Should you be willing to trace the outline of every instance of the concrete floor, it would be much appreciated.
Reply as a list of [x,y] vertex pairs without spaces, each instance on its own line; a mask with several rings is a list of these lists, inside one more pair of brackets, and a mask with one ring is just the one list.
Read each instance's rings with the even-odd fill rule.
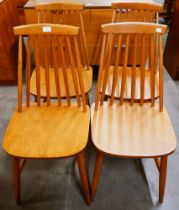
[[[152,159],[146,159],[141,161],[132,159],[123,159],[106,157],[104,163],[100,181],[94,202],[88,208],[81,194],[79,176],[76,163],[74,159],[56,160],[29,160],[26,164],[22,176],[22,206],[16,206],[12,186],[11,159],[4,152],[1,147],[0,152],[0,210],[17,210],[21,209],[26,210],[54,210],[58,209],[71,210],[83,210],[87,209],[94,210],[106,210],[110,209],[133,210],[179,210],[179,169],[178,165],[179,159],[179,152],[178,147],[175,153],[170,156],[168,163],[168,173],[164,203],[159,205],[158,201],[158,172]],[[164,98],[165,106],[169,113],[178,139],[179,139],[179,83],[174,83],[165,71],[164,89],[165,93]],[[9,120],[16,105],[16,87],[0,87],[0,139],[1,141]],[[91,143],[87,150],[87,166],[91,180],[93,171],[95,156],[95,150]],[[94,98],[95,82],[93,88],[90,94],[90,101],[93,102]]]

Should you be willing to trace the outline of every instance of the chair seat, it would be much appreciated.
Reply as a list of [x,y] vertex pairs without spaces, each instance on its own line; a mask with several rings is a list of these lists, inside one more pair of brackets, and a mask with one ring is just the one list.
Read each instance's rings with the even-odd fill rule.
[[173,129],[171,123],[170,119],[165,108],[162,113],[158,111],[159,109],[157,105],[154,107],[147,103],[143,107],[138,104],[131,105],[127,103],[120,105],[116,103],[110,106],[108,102],[104,102],[103,106],[98,106],[98,111],[94,111],[94,104],[92,105],[91,110],[91,116],[92,138],[94,144],[97,149],[106,153],[110,155],[118,156],[131,157],[153,157],[160,156],[172,153],[176,147],[176,137]]
[[[84,84],[85,93],[89,92],[92,86],[92,69],[90,66],[88,70],[87,67],[84,67],[82,72]],[[56,98],[57,96],[55,81],[54,70],[53,68],[49,68],[50,80],[50,94],[51,98]],[[45,97],[47,96],[46,92],[45,77],[45,70],[42,66],[40,69],[40,81],[41,79],[40,85],[41,83],[40,91],[40,95],[41,97]],[[72,97],[76,96],[74,87],[73,83],[73,79],[70,68],[67,69],[67,74],[69,85],[70,96]],[[66,91],[63,78],[63,72],[61,68],[58,69],[59,75],[59,81],[60,85],[61,97],[66,97]],[[37,95],[36,86],[36,71],[34,68],[34,70],[31,77],[30,84],[30,88],[31,92],[33,95]],[[79,80],[78,82],[78,86],[79,88]],[[80,88],[79,89],[78,87],[79,91],[80,93]]]
[[[147,70],[145,72],[145,85],[144,96],[144,100],[148,101],[151,100],[151,94],[150,83],[151,85],[150,76],[150,72],[151,71]],[[133,68],[129,67],[127,69],[127,74],[126,85],[124,95],[124,99],[129,100],[131,97],[131,81],[132,69]],[[110,76],[109,74],[106,90],[105,95],[110,96],[112,91],[113,77],[114,70],[114,66],[110,66],[109,72]],[[136,83],[135,94],[134,99],[137,100],[135,101],[140,100],[140,68],[136,68]],[[120,98],[121,88],[122,69],[122,67],[119,67],[118,70],[118,82],[116,85],[116,87],[114,97],[116,98]],[[159,95],[159,82],[158,73],[157,71],[155,78],[155,97],[156,99]],[[104,73],[103,72],[102,78],[104,77]]]
[[34,104],[28,108],[23,106],[23,112],[14,112],[4,137],[3,144],[3,148],[9,155],[27,158],[51,158],[72,156],[72,155],[76,154],[84,149],[87,143],[88,137],[88,133],[90,117],[90,111],[87,105],[87,111],[83,112],[81,108],[78,108],[76,104],[72,104],[71,106],[64,105],[58,106],[54,104],[48,107],[44,103],[42,106],[38,107]]

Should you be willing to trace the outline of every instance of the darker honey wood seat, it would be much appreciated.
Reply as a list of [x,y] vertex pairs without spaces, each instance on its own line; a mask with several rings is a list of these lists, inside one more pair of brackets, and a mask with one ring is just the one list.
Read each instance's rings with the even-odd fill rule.
[[[82,69],[82,73],[84,82],[84,89],[85,93],[88,93],[90,91],[92,84],[92,80],[93,74],[92,69],[90,66],[88,70],[87,67],[83,67]],[[57,93],[55,83],[54,69],[52,68],[49,69],[50,79],[50,85],[51,83],[50,90],[50,96],[51,98],[55,98],[57,97]],[[72,70],[69,66],[67,70],[69,85],[69,91],[70,97],[74,97],[76,96],[75,89],[73,83]],[[41,90],[40,96],[45,98],[47,97],[46,93],[45,76],[45,71],[43,67],[41,67],[40,70],[41,80],[40,84],[41,84],[40,90]],[[61,68],[59,68],[58,71],[59,79],[61,86],[61,97],[66,97],[66,91],[64,82],[63,77],[63,72]],[[36,70],[34,70],[32,74],[30,83],[31,89],[31,94],[35,95],[35,96],[37,95],[36,82]],[[78,83],[78,87],[80,90],[79,85],[79,80]],[[79,93],[80,95],[82,94],[80,93]]]
[[77,107],[77,104],[73,104],[69,107],[68,105],[62,105],[59,107],[56,105],[52,105],[47,108],[46,104],[42,105],[38,107],[34,104],[28,108],[24,106],[22,112],[14,112],[4,137],[3,143],[3,147],[8,154],[14,156],[19,156],[25,158],[60,158],[72,156],[82,151],[85,147],[87,143],[88,137],[89,122],[90,118],[90,112],[88,107],[86,112],[84,112]]

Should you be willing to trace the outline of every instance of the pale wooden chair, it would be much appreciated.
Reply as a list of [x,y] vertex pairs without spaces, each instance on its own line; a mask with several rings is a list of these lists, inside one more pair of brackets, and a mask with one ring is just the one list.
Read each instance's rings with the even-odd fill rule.
[[[82,3],[78,3],[58,2],[53,1],[51,2],[44,2],[38,3],[35,5],[35,9],[37,12],[38,18],[37,22],[40,23],[49,23],[64,24],[80,26],[80,36],[78,37],[80,40],[79,44],[80,48],[80,50],[83,68],[84,81],[86,97],[88,104],[89,104],[88,92],[89,92],[92,86],[92,67],[89,66],[89,63],[87,47],[86,38],[82,13],[84,9],[84,5]],[[31,79],[31,92],[35,97],[37,94],[35,84],[36,72],[34,70]],[[55,86],[53,82],[53,78],[50,73],[50,80],[52,81],[51,90],[51,98],[56,98],[57,96],[55,89]],[[69,79],[70,94],[70,98],[75,96],[75,92],[71,90],[73,85]],[[45,88],[42,83],[42,93],[41,97],[46,98],[46,95]],[[66,95],[64,90],[65,88],[63,84],[62,87],[62,96],[66,98]],[[69,78],[71,78],[71,68],[69,65]],[[40,69],[42,75],[44,75],[44,69]],[[62,70],[59,73],[59,79],[61,79]]]
[[[162,11],[162,6],[163,5],[152,2],[143,2],[139,1],[135,2],[129,1],[128,2],[124,1],[119,1],[121,2],[113,2],[111,7],[112,7],[113,11],[114,9],[111,22],[136,22],[134,21],[141,22],[154,22],[158,23],[159,21],[159,12]],[[145,77],[146,81],[146,88],[144,94],[144,101],[149,101],[151,100],[150,93],[150,72],[146,71]],[[140,83],[139,79],[140,71],[138,67],[136,74],[137,75],[136,80],[136,92],[135,101],[139,101],[140,99]],[[132,38],[129,45],[129,51],[128,66],[130,66],[131,66],[133,58],[132,57],[133,54],[131,53],[133,42],[133,38]],[[136,61],[138,65],[139,67],[140,65],[140,57],[141,45],[139,41],[139,43],[136,51],[137,55]],[[112,84],[110,80],[109,81],[105,94],[107,99],[110,95],[110,93],[112,88]],[[124,99],[129,101],[130,97],[130,85],[129,87],[125,89]],[[154,83],[156,84],[155,89],[155,98],[158,98],[159,94],[159,92],[158,83]],[[127,73],[127,81],[130,80],[131,68],[129,67]],[[114,98],[120,98],[119,92],[115,92]],[[111,66],[110,71],[111,77],[113,74],[114,68],[112,67]],[[158,72],[156,72],[155,76],[157,81],[158,79]],[[122,38],[122,42],[125,42],[125,34]],[[147,47],[148,43],[146,41],[146,45],[145,49],[147,53]],[[119,74],[123,74],[121,70],[119,70]],[[117,43],[116,44],[115,42],[114,47],[116,47]],[[121,63],[123,62],[121,57]],[[127,82],[128,85],[131,82]],[[123,46],[125,49],[125,44]],[[158,48],[157,46],[156,51]],[[108,39],[110,38],[109,36]]]
[[[16,203],[20,204],[20,175],[24,160],[31,159],[42,159],[65,158],[76,156],[79,170],[81,178],[82,186],[86,201],[89,205],[90,198],[87,174],[85,168],[85,157],[84,150],[87,144],[90,118],[90,111],[88,105],[86,105],[82,70],[79,51],[79,45],[77,37],[79,34],[79,27],[56,24],[33,24],[31,25],[20,26],[14,28],[15,34],[19,36],[18,76],[18,106],[11,119],[5,134],[3,141],[3,147],[7,154],[11,156],[13,161],[13,169]],[[36,74],[37,102],[31,104],[30,97],[30,84],[31,58],[30,54],[31,42],[33,42],[32,49],[35,60]],[[26,48],[26,103],[22,104],[22,70],[23,62],[22,53],[22,40],[24,36],[28,36],[28,42]],[[54,70],[54,83],[56,88],[57,96],[56,102],[52,101],[50,97],[51,86],[49,61],[48,56],[48,48],[52,54]],[[74,89],[76,96],[76,101],[72,102],[70,98],[68,78],[68,68],[66,62],[66,57],[68,53],[70,63],[72,70],[72,81],[74,84]],[[61,80],[59,80],[58,70],[59,66],[58,59],[62,64],[63,77],[66,94],[66,99],[62,100],[61,95]],[[44,84],[46,89],[47,99],[46,103],[42,102],[41,95],[41,73],[40,68],[44,68],[45,76]],[[45,57],[45,66],[40,66],[39,59],[42,53]],[[43,41],[43,47],[39,48],[39,40]],[[68,50],[64,53],[64,44]]]
[[[96,160],[92,184],[92,199],[94,198],[102,167],[104,156],[105,155],[128,158],[154,158],[159,172],[159,202],[163,201],[165,186],[167,166],[167,157],[176,149],[176,137],[169,117],[167,112],[163,106],[163,60],[162,39],[162,35],[166,30],[166,26],[157,24],[130,22],[128,23],[114,23],[102,25],[103,39],[99,72],[95,104],[92,105],[91,110],[91,124],[92,140],[97,150]],[[144,103],[144,96],[146,85],[145,75],[146,71],[144,59],[145,50],[144,49],[147,36],[149,40],[148,67],[150,74],[150,86],[151,102]],[[141,37],[142,35],[141,54],[140,79],[140,104],[135,102],[135,98],[137,77],[136,52],[138,41]],[[154,52],[156,45],[159,46],[159,53],[157,56],[159,63],[159,104],[155,100],[155,75],[156,64],[155,62],[156,56]],[[134,37],[133,54],[133,62],[130,70],[131,74],[130,84],[127,86],[127,77],[128,67],[127,67],[129,43],[131,37]],[[108,80],[111,79],[110,70],[111,56],[114,52],[115,63],[112,77],[112,88],[109,101],[104,101],[104,98]],[[121,38],[124,33],[127,36],[125,42],[126,46],[123,59],[124,61],[122,66],[119,66],[121,54],[122,46]],[[131,86],[130,101],[124,102],[125,89]],[[120,100],[114,100],[115,91],[120,91]],[[118,47],[116,52],[113,47],[113,41],[117,38]],[[111,37],[111,43],[107,45],[107,37],[110,33]],[[122,71],[121,76],[117,77],[120,70]],[[104,79],[102,79],[102,74],[104,74]]]

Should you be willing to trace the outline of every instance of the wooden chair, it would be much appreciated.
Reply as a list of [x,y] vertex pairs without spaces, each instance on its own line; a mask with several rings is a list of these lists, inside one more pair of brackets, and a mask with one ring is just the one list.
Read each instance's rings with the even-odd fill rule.
[[113,12],[112,18],[112,22],[136,22],[134,21],[141,22],[154,22],[158,23],[159,21],[159,12],[162,11],[163,5],[161,4],[156,3],[152,2],[147,2],[137,1],[139,2],[133,1],[134,2],[130,1],[128,2],[124,1],[120,1],[118,2],[113,2],[111,6],[114,11]]
[[[82,186],[86,201],[89,205],[90,199],[88,181],[85,168],[85,156],[84,152],[88,139],[88,135],[90,116],[90,112],[89,108],[86,104],[82,70],[79,51],[79,45],[77,37],[79,34],[79,27],[56,24],[34,24],[30,25],[20,26],[14,28],[15,34],[19,36],[18,76],[18,107],[11,119],[5,134],[3,141],[3,147],[7,154],[11,156],[13,160],[14,185],[17,205],[20,203],[20,174],[23,167],[24,160],[29,159],[43,159],[66,158],[76,156],[79,170],[81,178]],[[35,60],[36,74],[37,103],[31,103],[30,98],[30,84],[31,58],[30,54],[31,42],[33,42],[32,49]],[[28,36],[28,42],[26,48],[27,53],[26,64],[26,103],[22,104],[22,67],[23,63],[22,54],[22,40],[24,36]],[[50,99],[51,84],[50,77],[50,71],[48,55],[48,51],[52,52],[52,57],[54,69],[54,82],[57,94],[56,103]],[[72,69],[72,83],[73,81],[76,97],[76,101],[71,101],[70,96],[68,78],[68,68],[66,62],[67,52],[69,57],[69,61]],[[40,68],[44,68],[45,74],[45,86],[47,98],[46,104],[41,99],[41,73]],[[62,100],[61,93],[61,80],[59,80],[58,70],[59,66],[58,60],[60,60],[62,67],[64,84],[66,92],[66,99]],[[45,66],[41,67],[39,61],[41,54],[45,56]],[[43,41],[43,47],[39,48],[39,40]],[[63,46],[68,50],[65,53]]]
[[[149,2],[131,2],[121,1],[119,2],[113,2],[111,7],[112,7],[113,11],[114,9],[111,22],[136,22],[134,21],[141,22],[154,22],[158,23],[159,19],[159,13],[162,9],[162,5],[160,4]],[[146,70],[145,80],[146,78],[146,87],[144,95],[144,99],[145,101],[149,101],[151,100],[150,93],[150,72]],[[138,101],[140,100],[140,84],[139,77],[140,73],[139,68],[137,68],[136,87],[136,93],[135,100]],[[132,57],[133,55],[131,51],[132,49],[133,42],[133,38],[132,38],[129,45],[129,51],[128,66],[131,66],[132,62]],[[136,51],[137,55],[136,61],[138,65],[139,67],[140,65],[140,61],[141,53],[140,55],[141,47],[140,43],[139,43]],[[107,99],[110,95],[112,84],[110,80],[109,80],[105,94]],[[130,99],[130,85],[126,90],[124,96],[125,101]],[[156,83],[155,90],[156,88],[155,94],[155,98],[158,98],[159,94],[158,89],[158,83]],[[130,81],[131,68],[129,67],[127,71],[127,80],[129,79]],[[120,97],[119,92],[115,92],[115,93],[114,97],[119,99]],[[112,66],[110,69],[111,78],[112,77],[114,69]],[[122,42],[125,43],[125,34],[122,38]],[[155,76],[157,81],[158,79],[158,72],[156,72]],[[119,74],[123,74],[121,70],[119,70]],[[118,46],[115,42],[114,47]],[[147,46],[145,47],[146,53],[147,51]],[[123,48],[125,48],[125,44],[123,44]],[[123,62],[121,57],[121,63]],[[131,82],[127,82],[128,85]],[[146,41],[146,46],[148,44]],[[120,86],[120,84],[117,85]],[[108,39],[110,38],[109,36]]]
[[[51,2],[48,2],[44,3],[38,3],[34,6],[38,14],[38,23],[53,23],[73,25],[79,25],[80,27],[80,37],[79,35],[80,43],[80,50],[83,68],[84,81],[86,97],[89,104],[88,94],[87,94],[90,90],[92,86],[92,69],[89,65],[89,63],[86,39],[83,20],[82,12],[84,9],[84,7],[82,3],[71,3]],[[35,96],[37,95],[35,85],[36,71],[34,71],[32,75],[31,82],[31,93]],[[56,98],[57,96],[55,89],[55,85],[52,85],[51,86],[51,98]],[[69,80],[70,93],[70,97],[74,97],[75,96],[75,92],[70,89],[75,89],[70,87],[74,85],[72,83],[71,85],[71,80]],[[42,83],[42,93],[41,97],[46,98],[45,88]],[[64,85],[62,85],[62,97],[66,97]],[[71,78],[71,68],[69,65],[69,78]],[[52,84],[54,84],[53,81],[53,76],[52,78],[50,74],[50,79]],[[61,81],[61,76],[62,72],[61,70],[59,73],[59,78]],[[44,69],[41,69],[41,74],[44,75]]]
[[[130,22],[128,23],[114,23],[102,25],[103,39],[99,72],[95,104],[92,105],[91,110],[91,124],[92,140],[97,150],[97,154],[92,185],[92,199],[94,198],[101,171],[104,155],[128,158],[154,158],[159,172],[159,201],[162,202],[164,195],[168,155],[172,153],[176,147],[176,137],[169,117],[167,112],[163,106],[163,60],[162,39],[162,35],[166,30],[166,26],[157,24]],[[131,69],[131,80],[130,84],[131,90],[130,101],[124,103],[124,95],[126,88],[130,85],[127,85],[127,74],[128,70],[127,63],[128,63],[129,43],[131,37],[134,37],[133,54],[133,61]],[[144,103],[144,96],[146,85],[145,74],[146,76],[146,71],[144,59],[145,50],[144,50],[147,37],[149,38],[148,68],[150,72],[150,86],[151,102]],[[140,104],[135,102],[136,84],[137,80],[136,49],[141,36],[142,36],[141,51],[140,82]],[[155,73],[156,65],[155,60],[156,56],[154,51],[157,45],[159,48],[157,57],[159,62],[159,104],[154,100],[155,98]],[[110,70],[111,56],[114,52],[115,63],[112,77],[112,88],[109,101],[104,101],[104,98],[108,80],[111,79]],[[121,38],[124,33],[126,36],[126,46],[123,59],[123,65],[119,66],[120,57],[122,56],[121,51],[122,49]],[[114,100],[115,91],[120,91],[120,100]],[[118,47],[116,52],[113,47],[113,41],[117,38]],[[107,45],[107,37],[110,33],[111,37],[111,42]],[[122,71],[121,77],[117,77],[120,70]],[[104,79],[102,79],[102,74],[104,74]],[[118,88],[117,84],[121,84]]]

